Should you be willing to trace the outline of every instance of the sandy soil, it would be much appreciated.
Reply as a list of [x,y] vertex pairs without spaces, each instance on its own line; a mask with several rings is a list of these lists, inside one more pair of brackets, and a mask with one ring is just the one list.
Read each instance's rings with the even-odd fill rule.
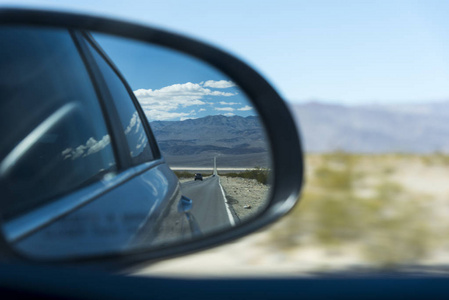
[[182,257],[170,259],[144,268],[133,274],[139,276],[157,276],[191,278],[211,278],[244,277],[248,276],[255,277],[283,277],[287,276],[298,277],[306,277],[317,276],[321,273],[339,269],[344,270],[351,266],[361,267],[359,254],[348,246],[344,257],[336,253],[331,253],[319,247],[306,247],[285,253],[269,246],[269,231],[263,231],[217,248]]
[[[305,242],[298,246],[290,249],[281,249],[272,244],[271,239],[274,232],[278,234],[282,232],[291,217],[296,214],[290,214],[278,223],[257,233],[220,247],[187,256],[166,260],[152,265],[139,271],[136,275],[191,277],[224,277],[247,276],[313,276],[322,272],[330,272],[375,267],[361,256],[358,249],[361,245],[347,243],[333,250],[319,245]],[[449,274],[449,252],[449,248],[446,241],[449,228],[449,165],[441,163],[429,163],[419,157],[397,157],[393,155],[382,157],[368,157],[357,161],[357,168],[365,173],[366,177],[363,181],[365,186],[360,188],[360,193],[382,180],[388,179],[400,184],[409,195],[417,195],[418,200],[427,205],[430,209],[431,214],[428,219],[434,230],[430,233],[435,236],[430,247],[431,251],[429,255],[416,262],[418,269],[429,268],[436,272]],[[236,183],[222,177],[222,185],[230,197],[238,197],[245,194],[246,200],[239,200],[234,209],[244,216],[247,210],[239,210],[243,206],[252,203],[250,199],[251,191],[257,189],[256,185],[249,185],[245,188],[245,183]],[[314,170],[320,162],[320,155],[308,156],[307,178],[309,183]],[[262,189],[253,194],[262,195]],[[241,189],[244,193],[238,194]]]

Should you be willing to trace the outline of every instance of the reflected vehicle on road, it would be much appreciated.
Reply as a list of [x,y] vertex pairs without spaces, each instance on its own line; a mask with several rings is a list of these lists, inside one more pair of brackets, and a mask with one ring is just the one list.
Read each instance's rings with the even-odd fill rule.
[[194,181],[200,180],[203,181],[203,177],[201,173],[195,173]]

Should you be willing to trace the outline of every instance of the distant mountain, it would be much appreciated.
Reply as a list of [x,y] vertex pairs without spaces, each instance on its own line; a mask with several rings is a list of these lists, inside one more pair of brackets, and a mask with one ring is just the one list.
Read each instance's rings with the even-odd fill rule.
[[378,105],[346,106],[311,102],[311,103],[291,105],[291,109],[299,123],[305,150],[311,152],[327,152],[337,150],[361,153],[410,152],[413,153],[427,153],[436,151],[449,152],[449,102],[442,102],[426,104],[408,105]]
[[182,121],[155,121],[150,123],[162,152],[168,161],[178,165],[186,166],[203,164],[210,165],[213,157],[217,156],[217,159],[228,166],[253,167],[256,165],[267,166],[268,154],[266,140],[264,136],[264,132],[259,119],[254,116],[244,117],[236,116],[228,117],[221,115],[216,115],[195,119],[190,119]]
[[[291,109],[299,124],[304,146],[306,152],[327,152],[339,150],[357,153],[388,153],[395,152],[418,153],[429,153],[437,151],[449,153],[449,102],[409,105],[370,105],[348,106],[313,102],[302,104],[291,104]],[[258,118],[254,116],[248,117],[215,115],[202,118],[179,121],[153,121],[151,125],[163,153],[169,163],[186,166],[210,166],[214,156],[226,166],[244,167],[268,166],[268,151],[263,129]]]

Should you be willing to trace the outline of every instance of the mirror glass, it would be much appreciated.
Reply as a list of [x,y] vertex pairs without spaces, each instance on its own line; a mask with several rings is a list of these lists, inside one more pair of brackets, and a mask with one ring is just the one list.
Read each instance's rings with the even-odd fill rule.
[[0,51],[0,113],[2,140],[0,147],[0,181],[2,230],[6,240],[20,253],[38,259],[63,259],[110,254],[167,246],[203,237],[238,226],[261,213],[267,205],[270,193],[271,171],[270,151],[263,125],[254,106],[239,86],[229,77],[197,58],[160,46],[98,33],[79,32],[62,28],[27,27],[23,26],[11,27],[0,28],[2,44]]

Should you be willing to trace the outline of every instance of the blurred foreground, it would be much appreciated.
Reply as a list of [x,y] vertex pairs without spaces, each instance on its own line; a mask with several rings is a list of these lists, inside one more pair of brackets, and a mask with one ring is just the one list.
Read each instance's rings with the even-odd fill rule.
[[335,152],[328,154],[309,154],[306,158],[306,180],[301,201],[290,214],[269,228],[232,243],[216,248],[191,255],[164,261],[140,270],[136,275],[156,275],[197,277],[224,276],[310,276],[340,272],[393,272],[441,274],[449,274],[449,241],[446,237],[449,227],[449,156],[438,153],[427,155],[398,154],[364,155]]

